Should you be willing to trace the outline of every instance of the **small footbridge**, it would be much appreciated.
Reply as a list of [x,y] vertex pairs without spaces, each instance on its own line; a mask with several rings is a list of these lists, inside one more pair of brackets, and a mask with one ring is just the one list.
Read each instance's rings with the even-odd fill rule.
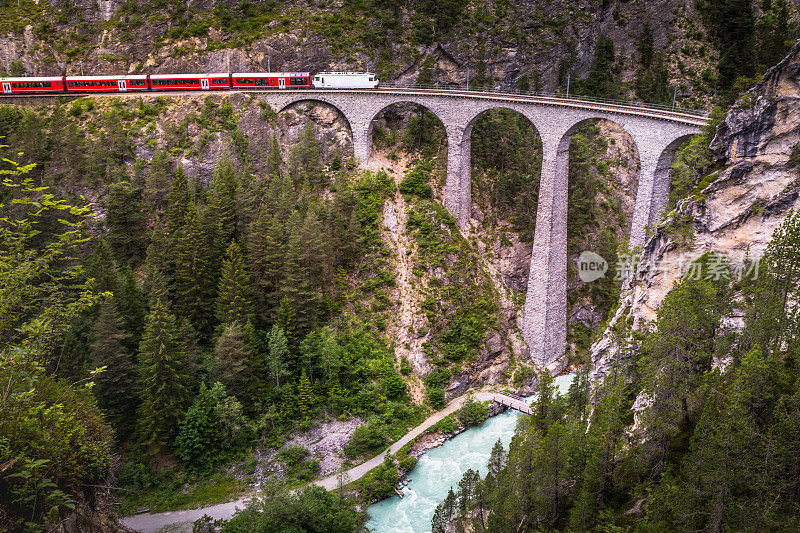
[[496,393],[493,397],[492,401],[499,404],[523,413],[529,415],[533,414],[531,407],[519,396],[509,393]]

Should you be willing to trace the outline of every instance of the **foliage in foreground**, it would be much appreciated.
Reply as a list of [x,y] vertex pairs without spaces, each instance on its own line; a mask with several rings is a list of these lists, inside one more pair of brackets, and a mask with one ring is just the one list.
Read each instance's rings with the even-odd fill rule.
[[[792,214],[776,232],[762,260],[758,281],[735,282],[723,263],[719,278],[686,276],[666,297],[651,330],[635,342],[629,367],[616,369],[596,392],[596,403],[590,419],[586,407],[586,380],[576,381],[567,401],[555,397],[547,379],[541,382],[533,416],[521,419],[506,458],[496,453],[502,468],[490,468],[490,474],[448,498],[436,512],[433,532],[452,519],[473,524],[474,531],[555,530],[608,530],[673,531],[792,530],[798,529],[800,478],[797,467],[800,454],[800,405],[798,299],[800,292],[800,214]],[[733,291],[743,294],[744,330],[726,328],[723,317],[730,312]],[[637,429],[631,435],[632,407],[637,397],[644,399],[636,413]],[[720,260],[707,254],[695,263],[707,266]]]
[[102,482],[109,469],[111,432],[98,408],[86,381],[72,382],[58,378],[47,368],[45,356],[59,343],[74,317],[91,306],[97,299],[88,282],[81,282],[68,261],[83,241],[79,228],[90,213],[89,208],[71,205],[56,197],[45,187],[36,187],[26,175],[33,167],[20,167],[6,158],[0,170],[3,181],[0,190],[0,277],[0,441],[0,529],[38,531],[54,527],[69,511],[90,498],[90,485]]
[[322,488],[314,486],[292,493],[281,487],[269,484],[262,491],[262,495],[236,514],[232,519],[223,525],[222,533],[249,533],[264,532],[289,533],[301,532],[316,533],[351,533],[357,530],[363,521],[363,516],[354,509],[352,502],[334,492],[329,492]]

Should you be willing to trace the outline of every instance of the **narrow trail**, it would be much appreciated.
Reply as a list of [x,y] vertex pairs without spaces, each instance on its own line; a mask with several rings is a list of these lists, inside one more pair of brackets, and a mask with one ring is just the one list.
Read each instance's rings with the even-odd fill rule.
[[[475,392],[462,395],[454,399],[443,409],[431,415],[421,424],[411,430],[381,454],[345,472],[332,475],[312,482],[312,484],[331,490],[358,480],[373,469],[382,464],[387,453],[395,454],[398,450],[448,415],[458,410],[471,393],[479,401],[497,401],[506,405],[513,403],[513,399],[490,392]],[[120,522],[131,529],[145,533],[155,533],[163,530],[173,532],[190,532],[192,522],[207,515],[214,519],[230,519],[237,510],[245,507],[250,500],[258,496],[256,492],[234,501],[197,509],[150,514],[141,514],[123,518]]]

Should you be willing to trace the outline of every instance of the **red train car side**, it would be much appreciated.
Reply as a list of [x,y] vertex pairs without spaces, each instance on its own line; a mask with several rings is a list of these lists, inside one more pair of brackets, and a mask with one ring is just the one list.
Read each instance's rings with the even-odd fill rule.
[[231,88],[240,90],[286,89],[293,89],[311,88],[309,72],[290,73],[233,73],[231,76]]
[[65,85],[64,77],[23,77],[21,78],[0,78],[0,87],[2,90],[2,94],[20,94],[43,93],[63,93],[65,90]]
[[208,74],[173,74],[149,75],[151,90],[155,91],[170,90],[219,90],[230,89],[230,73],[210,73]]
[[148,91],[147,75],[135,75],[133,76],[71,76],[66,77],[66,92],[71,93],[114,92],[143,91]]

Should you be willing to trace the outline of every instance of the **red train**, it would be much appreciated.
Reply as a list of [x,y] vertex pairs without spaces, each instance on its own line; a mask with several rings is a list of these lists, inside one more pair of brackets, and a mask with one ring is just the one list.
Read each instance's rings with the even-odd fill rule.
[[200,90],[200,91],[225,90],[302,89],[312,87],[309,72],[295,73],[231,73],[185,74],[81,76],[0,78],[0,86],[3,94],[58,93],[129,92],[139,91]]

